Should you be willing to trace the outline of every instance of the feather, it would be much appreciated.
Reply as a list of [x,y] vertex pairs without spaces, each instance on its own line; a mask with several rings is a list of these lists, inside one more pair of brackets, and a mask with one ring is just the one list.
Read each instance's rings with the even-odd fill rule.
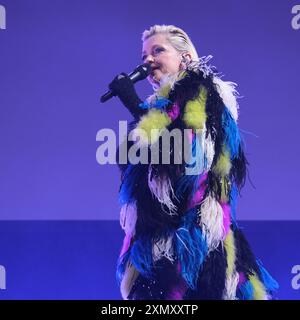
[[173,235],[171,235],[166,238],[161,238],[153,242],[153,253],[152,253],[154,261],[160,260],[163,256],[164,257],[169,260],[169,261],[174,262],[174,256],[173,239]]
[[226,300],[237,300],[236,293],[239,280],[239,274],[236,272],[235,272],[229,276],[226,277],[225,287],[223,299]]
[[157,109],[150,109],[148,113],[142,117],[137,125],[136,129],[131,132],[132,138],[135,142],[136,140],[139,145],[148,145],[149,143],[154,144],[158,139],[164,129],[171,123],[171,119],[168,116],[168,114]]
[[132,237],[135,233],[135,227],[137,219],[137,213],[136,202],[131,202],[133,203],[127,203],[122,206],[120,213],[120,224],[126,235],[132,235]]
[[241,139],[240,135],[239,130],[236,123],[233,119],[228,109],[225,106],[222,116],[222,124],[224,132],[224,142],[230,151],[231,160],[232,159],[237,158],[239,155],[239,148],[241,143]]
[[201,269],[198,280],[196,290],[190,290],[185,297],[185,299],[190,300],[221,300],[223,297],[223,293],[225,288],[226,268],[226,254],[222,247],[222,243],[220,243],[219,247],[215,250],[208,253]]
[[[185,175],[198,175],[203,173],[209,171],[213,161],[215,153],[214,152],[214,143],[209,133],[207,137],[206,136],[207,130],[204,124],[203,130],[197,129],[195,134],[192,135],[192,144],[187,146],[187,135],[184,140],[185,144],[184,149],[184,154],[185,162],[187,163],[186,168]],[[187,132],[185,129],[185,136]]]
[[237,84],[233,82],[225,81],[221,80],[219,77],[215,76],[214,75],[213,80],[213,81],[216,86],[217,90],[225,105],[229,110],[234,120],[237,122],[238,118],[238,111],[239,107],[237,101],[238,92],[237,92],[236,88]]
[[231,223],[230,218],[231,214],[230,209],[230,205],[226,203],[221,203],[221,205],[223,212],[223,220],[224,232],[224,236],[227,236],[229,231],[230,231],[230,225]]
[[180,113],[180,109],[178,103],[174,103],[169,111],[167,111],[167,113],[170,119],[173,121],[178,117]]
[[145,237],[144,238],[140,238],[134,241],[131,248],[130,253],[130,259],[135,268],[143,275],[147,277],[151,277],[152,275],[153,262],[152,255],[152,247],[151,242],[152,241]]
[[262,262],[258,259],[257,261],[258,267],[259,265],[261,279],[266,289],[269,293],[271,293],[277,290],[278,290],[279,286],[277,282],[269,273],[263,266]]
[[235,260],[236,256],[235,247],[235,241],[234,236],[232,231],[230,230],[224,242],[224,244],[227,256],[227,271],[226,269],[227,276],[232,275],[235,271]]
[[204,87],[202,88],[201,88],[199,96],[194,100],[187,101],[184,112],[183,119],[185,123],[188,128],[197,129],[203,129],[204,126],[206,121],[206,115],[205,108],[207,97],[207,91]]
[[203,201],[200,208],[199,213],[200,219],[200,224],[202,228],[203,235],[205,236],[208,245],[209,251],[214,250],[219,246],[220,241],[224,240],[223,212],[222,208],[218,201],[211,195],[209,194]]
[[[201,131],[199,130],[194,136],[193,134],[192,145],[187,146],[187,149],[185,145],[185,152],[184,151],[185,162],[187,162],[186,167],[185,174],[188,175],[198,175],[203,173],[204,171],[204,155],[203,144],[199,141],[202,140],[203,134],[201,129]],[[186,144],[186,138],[185,140],[185,144]],[[186,152],[188,149],[188,153]]]
[[224,146],[222,151],[223,152],[221,152],[216,164],[213,168],[213,170],[216,175],[223,176],[229,175],[231,167],[230,156],[229,152],[227,151],[225,147]]
[[256,300],[268,300],[268,296],[264,287],[264,286],[257,276],[256,274],[249,276],[249,281],[251,282],[253,289],[253,299]]
[[230,197],[231,215],[231,219],[233,226],[233,228],[237,228],[236,215],[236,210],[238,194],[238,189],[235,183],[231,185],[230,193]]
[[168,214],[173,215],[177,214],[176,209],[177,211],[177,208],[174,204],[171,199],[171,197],[175,197],[174,190],[173,190],[171,182],[169,178],[165,176],[164,177],[158,176],[153,175],[152,167],[150,164],[149,168],[148,177],[148,185],[152,193],[157,199],[160,203],[165,205],[169,208]]
[[117,261],[116,278],[118,284],[120,285],[121,282],[123,278],[127,265],[128,261],[129,263],[130,253],[130,249],[123,253],[125,254],[120,255]]
[[203,199],[206,189],[206,187],[205,182],[207,178],[207,174],[204,174],[199,177],[197,185],[197,189],[191,196],[188,205],[188,209],[190,209],[201,203],[201,202]]
[[253,300],[254,289],[251,282],[249,280],[247,281],[241,285],[237,293],[237,296],[239,300]]
[[199,227],[195,224],[196,214],[196,210],[191,208],[183,217],[182,225],[177,229],[175,233],[176,239],[176,250],[178,258],[180,263],[182,276],[185,280],[187,284],[190,288],[195,288],[196,286],[198,275],[207,252],[207,246],[204,238]]
[[256,262],[256,259],[253,253],[249,244],[244,235],[240,229],[236,228],[234,231],[236,250],[236,268],[238,272],[243,272],[247,278],[249,275],[253,275],[254,273],[259,274],[259,268]]
[[122,180],[122,181],[119,192],[119,202],[122,206],[128,203],[133,202],[135,201],[134,196],[135,190],[138,184],[143,173],[142,169],[144,168],[142,166],[129,164],[126,169],[123,175]]
[[239,287],[247,281],[245,274],[243,272],[239,272],[239,278],[238,287]]
[[148,109],[152,108],[159,109],[163,109],[171,103],[171,101],[170,100],[163,97],[157,97],[157,99],[153,102],[149,103],[151,102],[146,101],[139,104],[139,107],[142,109]]
[[236,254],[235,249],[235,241],[233,232],[230,229],[224,242],[224,244],[226,252],[227,262],[226,277],[226,281],[224,293],[224,299],[227,300],[235,300],[236,298],[236,293],[237,287],[239,280],[239,275],[236,270],[235,265]]
[[[212,139],[210,134],[207,134],[209,135],[205,138],[203,140],[203,148],[205,156],[205,171],[211,170],[210,169],[214,159],[215,153],[214,142]],[[205,137],[206,133],[206,127],[204,136]]]
[[120,285],[120,289],[121,293],[123,299],[126,300],[128,299],[128,296],[139,274],[139,273],[131,263],[128,263],[122,280]]
[[131,242],[132,238],[132,235],[130,234],[126,234],[123,240],[123,243],[122,248],[120,253],[120,257],[124,255],[128,250],[130,247]]

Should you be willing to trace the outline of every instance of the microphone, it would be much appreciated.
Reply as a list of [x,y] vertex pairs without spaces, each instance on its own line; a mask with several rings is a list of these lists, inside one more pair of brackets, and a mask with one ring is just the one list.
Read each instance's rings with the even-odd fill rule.
[[[136,82],[144,79],[151,73],[152,69],[150,65],[151,64],[146,63],[136,67],[133,72],[132,72],[128,75],[132,82],[134,83]],[[115,96],[115,93],[110,90],[103,95],[102,95],[100,100],[103,104],[105,102],[114,96]]]

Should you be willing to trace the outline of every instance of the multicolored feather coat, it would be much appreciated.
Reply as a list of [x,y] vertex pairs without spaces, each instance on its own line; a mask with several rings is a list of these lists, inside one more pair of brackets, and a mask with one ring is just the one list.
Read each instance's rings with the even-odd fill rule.
[[[122,173],[122,181],[119,192],[121,208],[120,223],[126,233],[117,266],[117,277],[123,299],[172,299],[176,300],[197,299],[225,299],[229,300],[270,299],[278,286],[276,282],[265,269],[260,261],[256,259],[236,221],[236,201],[245,182],[248,164],[244,152],[243,141],[237,124],[238,112],[235,84],[221,80],[215,72],[200,67],[196,70],[185,70],[174,83],[165,85],[138,107],[146,111],[141,118],[132,122],[129,129],[143,129],[138,143],[140,148],[145,148],[149,154],[156,143],[161,157],[162,149],[162,132],[173,129],[188,130],[191,155],[198,160],[198,169],[196,174],[187,174],[187,168],[193,168],[193,164],[184,162],[178,164],[173,160],[177,153],[184,152],[171,143],[169,164],[156,163],[119,165]],[[154,128],[156,133],[151,135]]]

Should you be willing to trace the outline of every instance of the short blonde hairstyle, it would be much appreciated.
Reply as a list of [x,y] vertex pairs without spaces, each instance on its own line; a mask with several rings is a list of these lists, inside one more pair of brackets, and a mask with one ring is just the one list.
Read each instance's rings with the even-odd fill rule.
[[181,29],[173,25],[152,25],[149,30],[145,30],[142,34],[142,40],[143,42],[150,37],[156,34],[165,34],[168,40],[175,49],[181,54],[190,53],[192,61],[198,61],[199,59],[198,54],[189,36]]

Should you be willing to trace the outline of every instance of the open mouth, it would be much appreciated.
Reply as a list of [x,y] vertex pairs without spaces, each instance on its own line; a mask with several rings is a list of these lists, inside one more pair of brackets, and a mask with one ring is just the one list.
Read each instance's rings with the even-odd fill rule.
[[151,78],[155,77],[156,72],[154,71],[159,69],[159,67],[156,67],[152,69],[150,76]]
[[155,70],[159,69],[159,66],[155,66],[157,67],[153,67],[151,72],[151,76]]

